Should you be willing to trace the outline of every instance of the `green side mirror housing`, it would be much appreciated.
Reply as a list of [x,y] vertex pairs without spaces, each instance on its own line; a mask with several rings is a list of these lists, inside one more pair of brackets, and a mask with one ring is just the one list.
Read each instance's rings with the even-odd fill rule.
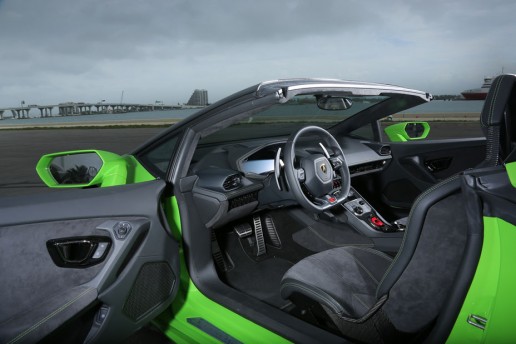
[[48,154],[41,157],[36,167],[36,171],[44,183],[48,186],[54,188],[82,188],[94,186],[107,186],[125,184],[127,179],[127,168],[126,160],[122,156],[109,152],[98,150],[80,150]]
[[428,135],[430,131],[430,125],[426,122],[402,122],[387,126],[384,130],[387,135],[392,142],[404,142],[414,140],[420,140],[425,139]]

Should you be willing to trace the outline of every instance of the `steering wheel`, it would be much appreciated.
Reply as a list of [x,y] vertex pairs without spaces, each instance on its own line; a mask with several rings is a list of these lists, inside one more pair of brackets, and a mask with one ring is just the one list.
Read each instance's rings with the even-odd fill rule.
[[[327,131],[317,126],[307,126],[292,134],[286,142],[284,155],[285,159],[285,167],[284,165],[285,176],[291,191],[299,204],[308,209],[314,211],[321,212],[341,203],[347,198],[350,188],[350,173],[342,149],[334,137]],[[296,155],[296,146],[301,136],[309,134],[320,138],[318,145],[322,149],[323,153],[308,153],[301,156]],[[333,185],[340,175],[340,186]],[[332,156],[328,153],[333,152]],[[329,152],[326,147],[330,148]]]

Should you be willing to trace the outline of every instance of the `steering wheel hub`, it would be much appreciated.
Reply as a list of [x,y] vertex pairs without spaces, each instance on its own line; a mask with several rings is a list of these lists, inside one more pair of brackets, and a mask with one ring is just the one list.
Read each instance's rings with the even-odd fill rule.
[[301,161],[301,167],[304,169],[306,178],[305,185],[309,192],[316,197],[321,197],[332,191],[333,187],[333,169],[328,159],[323,156],[313,155],[308,158],[303,158]]
[[[284,154],[285,160],[285,176],[292,192],[300,205],[312,211],[324,211],[344,201],[347,197],[350,187],[350,175],[342,149],[336,140],[328,131],[316,126],[307,126],[292,134],[287,141]],[[317,142],[321,141],[325,144],[319,143],[319,152],[314,153],[313,150],[296,151],[296,145],[302,135],[317,136]],[[334,183],[335,179],[340,179],[340,183]],[[340,187],[333,187],[338,184]]]

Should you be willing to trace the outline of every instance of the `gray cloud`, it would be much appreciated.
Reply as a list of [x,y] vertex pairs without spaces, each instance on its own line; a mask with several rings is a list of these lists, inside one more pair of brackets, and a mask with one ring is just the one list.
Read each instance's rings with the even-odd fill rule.
[[265,79],[300,76],[329,77],[391,83],[437,93],[458,93],[465,88],[478,87],[483,76],[499,73],[504,66],[506,72],[516,72],[516,49],[509,47],[516,33],[516,25],[512,17],[516,10],[516,4],[512,0],[482,1],[342,1],[271,1],[103,0],[74,1],[62,0],[0,0],[0,107],[18,104],[22,98],[31,103],[49,103],[69,100],[96,101],[100,99],[119,99],[122,89],[128,101],[152,102],[158,98],[170,103],[186,101],[194,88],[207,88],[212,101]]

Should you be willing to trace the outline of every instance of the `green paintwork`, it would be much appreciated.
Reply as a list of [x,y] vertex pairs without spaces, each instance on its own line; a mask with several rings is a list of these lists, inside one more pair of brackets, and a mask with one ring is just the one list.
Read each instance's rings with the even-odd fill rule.
[[512,186],[516,188],[516,162],[512,162],[505,165],[508,176]]
[[[420,140],[425,139],[428,135],[430,131],[430,125],[426,122],[401,122],[403,123],[398,123],[388,126],[384,130],[391,142],[403,142],[415,140]],[[406,126],[410,124],[421,124],[424,128],[423,133],[418,137],[410,137],[406,130]]]
[[[476,273],[454,327],[446,343],[503,343],[516,342],[516,334],[512,313],[516,308],[516,299],[514,295],[516,288],[516,275],[514,271],[514,263],[516,259],[516,226],[498,218],[484,217],[484,235],[482,251]],[[467,317],[472,314],[477,315],[487,319],[487,324],[484,331],[467,323]]]
[[[163,313],[155,320],[155,324],[175,343],[220,343],[220,341],[187,322],[188,318],[201,318],[225,333],[227,340],[235,339],[244,343],[289,343],[289,341],[209,299],[199,291],[190,278],[185,261],[184,252],[180,241],[181,276],[178,294],[171,308]],[[175,197],[171,197],[164,200],[164,206],[170,228],[175,237],[181,237],[181,227],[178,203]]]
[[[100,150],[79,150],[75,151],[71,151],[48,154],[41,157],[36,167],[36,171],[44,183],[51,188],[81,188],[93,186],[105,187],[143,182],[156,179],[131,155],[120,156],[120,155]],[[88,184],[58,184],[50,172],[49,168],[52,161],[55,157],[80,154],[86,153],[94,153],[98,155],[103,163],[96,176]]]

